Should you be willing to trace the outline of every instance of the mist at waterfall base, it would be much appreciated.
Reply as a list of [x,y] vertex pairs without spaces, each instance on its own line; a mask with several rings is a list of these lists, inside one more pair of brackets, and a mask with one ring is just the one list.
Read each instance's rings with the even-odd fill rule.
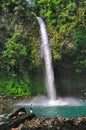
[[45,73],[44,77],[46,77],[46,81],[45,84],[47,92],[47,96],[38,96],[29,101],[26,101],[16,104],[16,107],[25,106],[26,110],[29,111],[29,107],[32,103],[33,105],[33,111],[36,115],[40,115],[54,117],[59,116],[70,117],[74,117],[86,115],[86,102],[81,100],[82,99],[69,97],[63,98],[58,96],[57,98],[56,93],[55,87],[56,89],[54,82],[54,75],[52,63],[52,57],[50,48],[49,44],[48,37],[46,29],[44,22],[41,18],[37,17],[38,22],[40,26],[41,39],[41,43],[40,47],[41,46],[40,50],[41,52],[41,56],[44,60],[45,68]]

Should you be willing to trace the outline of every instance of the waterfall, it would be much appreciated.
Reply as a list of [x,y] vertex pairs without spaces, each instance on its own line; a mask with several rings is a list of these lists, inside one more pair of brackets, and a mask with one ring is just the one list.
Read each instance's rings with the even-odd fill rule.
[[42,46],[42,50],[41,48],[43,54],[42,55],[44,60],[45,66],[45,73],[46,83],[47,93],[50,100],[56,100],[56,94],[54,82],[54,75],[52,63],[52,59],[51,50],[49,44],[48,37],[45,24],[43,20],[39,17],[37,17],[38,22],[40,26],[41,40],[42,44],[41,42]]

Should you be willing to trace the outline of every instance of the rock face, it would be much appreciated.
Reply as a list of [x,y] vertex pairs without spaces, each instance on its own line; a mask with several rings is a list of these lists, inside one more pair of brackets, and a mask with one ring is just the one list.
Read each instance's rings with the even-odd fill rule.
[[29,121],[34,117],[35,117],[35,114],[33,113],[29,114],[21,116],[20,116],[13,120],[12,121],[9,125],[10,127],[14,128],[18,127],[22,122],[23,124],[26,120],[30,120]]
[[5,113],[3,112],[9,113],[10,110],[12,105],[18,102],[19,101],[24,100],[24,97],[18,97],[11,95],[13,96],[9,95],[11,96],[2,96],[0,99],[0,114]]
[[34,116],[35,118],[35,114],[33,113],[28,113],[27,115],[25,108],[23,107],[21,108],[20,108],[14,112],[9,116],[10,122],[8,126],[12,128],[16,128],[17,127],[22,123],[23,123],[27,120],[30,121]]
[[26,114],[26,111],[24,107],[21,108],[17,110],[14,110],[16,111],[12,113],[9,117],[10,118],[15,118],[19,115],[23,115]]

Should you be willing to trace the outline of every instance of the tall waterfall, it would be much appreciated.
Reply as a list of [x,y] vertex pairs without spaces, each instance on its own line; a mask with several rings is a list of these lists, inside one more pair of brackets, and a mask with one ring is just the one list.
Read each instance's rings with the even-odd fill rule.
[[54,76],[52,62],[52,57],[50,48],[49,44],[48,37],[45,24],[43,20],[39,17],[37,17],[38,22],[40,26],[41,40],[42,44],[41,42],[42,46],[42,52],[43,54],[42,55],[44,59],[45,65],[45,71],[46,85],[48,96],[50,100],[56,100],[56,94],[54,82]]

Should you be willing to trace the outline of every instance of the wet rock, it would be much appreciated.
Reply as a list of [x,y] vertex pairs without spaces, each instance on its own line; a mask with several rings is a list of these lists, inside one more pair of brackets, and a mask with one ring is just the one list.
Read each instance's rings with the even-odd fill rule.
[[14,111],[9,117],[10,118],[14,118],[15,116],[15,119],[18,115],[22,115],[26,114],[26,111],[24,107],[20,108],[19,109]]
[[30,113],[30,114],[25,115],[15,118],[17,119],[12,120],[12,122],[8,125],[11,127],[15,128],[19,126],[20,124],[25,122],[25,120],[31,120],[34,116],[35,118],[35,114],[34,113]]
[[[75,119],[71,118],[61,118],[63,117],[57,118],[48,118],[40,117],[36,117],[34,118],[30,121],[25,122],[23,126],[25,126],[22,128],[27,128],[27,130],[86,130],[86,118],[84,118],[80,117],[80,119],[78,118]],[[80,120],[82,121],[77,124],[76,122],[78,121],[76,120]]]

